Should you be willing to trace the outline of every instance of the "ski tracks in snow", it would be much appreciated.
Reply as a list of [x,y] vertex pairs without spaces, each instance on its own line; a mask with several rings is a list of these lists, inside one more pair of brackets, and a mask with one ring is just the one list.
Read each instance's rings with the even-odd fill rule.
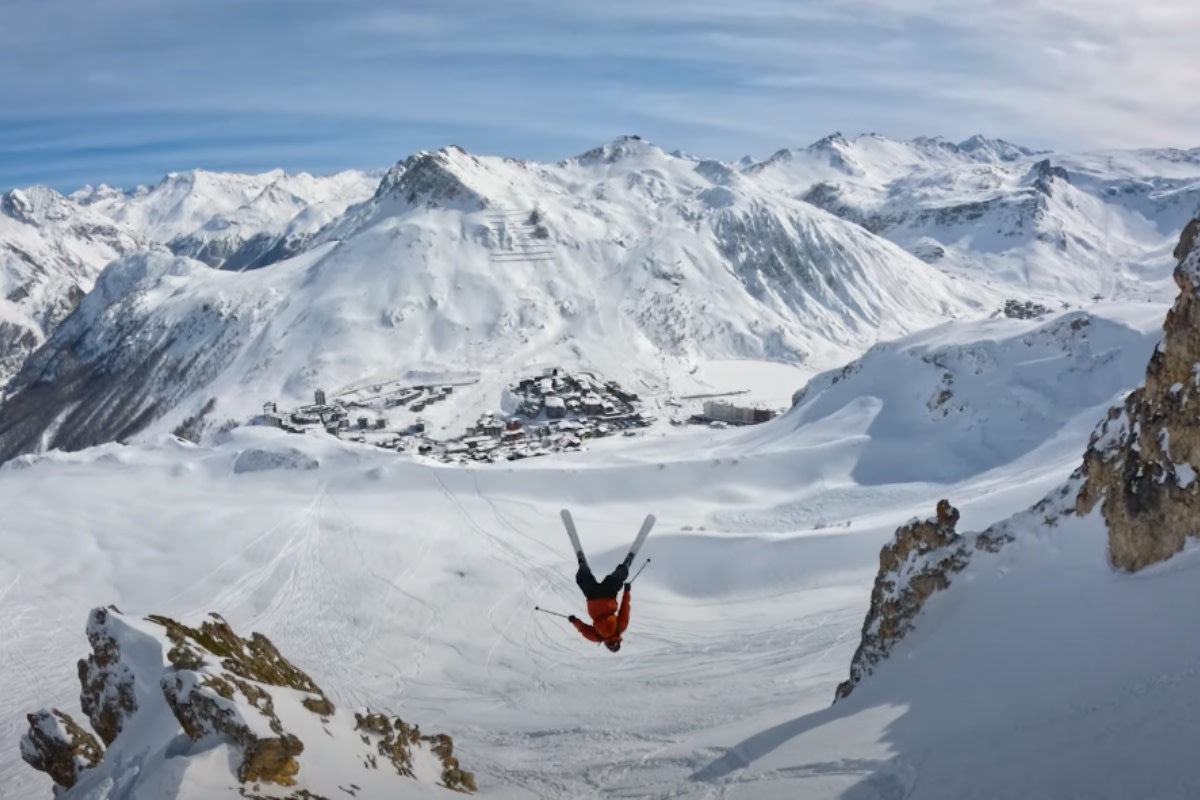
[[[399,671],[391,672],[392,690],[386,697],[402,697],[407,687],[404,678],[415,679],[420,677],[431,646],[432,635],[444,623],[444,617],[439,607],[415,593],[403,588],[405,579],[422,563],[425,556],[441,537],[440,531],[419,537],[420,543],[406,560],[405,565],[396,575],[390,577],[379,572],[362,548],[358,528],[351,521],[349,515],[337,500],[331,497],[346,525],[342,531],[358,559],[361,571],[386,588],[374,603],[386,607],[397,595],[412,607],[421,609],[424,617],[420,624],[420,632],[413,641],[408,667],[403,674]],[[377,642],[380,628],[378,622],[384,615],[375,613],[366,615],[372,622],[353,639],[356,652],[362,652]],[[347,672],[347,678],[353,679],[354,670]],[[382,664],[377,667],[386,669],[388,665]]]
[[[556,582],[562,583],[558,568],[553,566],[538,566],[513,545],[478,522],[468,511],[460,498],[446,484],[436,470],[430,471],[443,494],[470,528],[490,545],[490,557],[500,564],[518,573],[522,580],[521,586],[502,597],[489,607],[487,617],[496,634],[485,663],[485,668],[490,684],[497,686],[496,696],[506,705],[512,701],[496,680],[494,668],[499,648],[505,642],[525,647],[528,643],[529,615],[533,614],[534,598],[543,594]],[[513,525],[498,508],[494,502],[483,493],[473,470],[471,475],[475,492],[481,501],[488,505],[498,525],[515,538],[524,538],[542,547],[546,545]],[[521,640],[509,634],[517,620],[525,620]],[[515,602],[515,600],[525,600],[525,614]],[[501,622],[496,619],[500,615],[507,617]]]

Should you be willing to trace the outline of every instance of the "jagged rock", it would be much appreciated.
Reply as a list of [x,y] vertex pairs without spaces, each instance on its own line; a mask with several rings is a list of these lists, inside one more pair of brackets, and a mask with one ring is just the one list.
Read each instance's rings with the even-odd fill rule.
[[996,551],[1013,537],[1002,529],[990,529],[980,534],[963,535],[955,531],[960,512],[945,499],[938,501],[935,518],[911,521],[897,530],[894,540],[880,551],[880,569],[875,582],[870,605],[862,630],[862,637],[851,663],[850,677],[836,688],[835,701],[848,696],[862,679],[871,674],[876,664],[887,657],[894,645],[914,627],[914,620],[930,595],[950,586],[950,576],[966,567],[974,550]]
[[873,667],[912,626],[912,621],[930,594],[949,585],[949,574],[960,571],[967,564],[969,549],[955,529],[959,516],[959,511],[943,499],[938,502],[935,518],[911,521],[897,530],[893,541],[880,551],[880,566],[873,590],[869,609],[863,626],[860,644],[852,660],[850,677],[836,688],[836,698],[847,697],[860,680],[871,673]]
[[138,709],[133,673],[128,665],[122,661],[120,647],[108,627],[110,616],[116,609],[95,608],[88,617],[87,636],[94,652],[88,658],[79,660],[77,666],[78,675],[81,685],[80,705],[90,719],[92,727],[106,745],[111,745],[121,732],[126,720]]
[[1028,300],[1022,301],[1011,299],[1006,299],[1002,312],[1005,317],[1016,319],[1031,319],[1051,313],[1052,309],[1042,304]]
[[478,167],[478,159],[456,145],[451,145],[434,152],[420,152],[398,164],[385,174],[374,196],[375,201],[391,196],[401,198],[410,205],[422,205],[429,208],[442,207],[450,203],[460,203],[474,211],[489,208],[489,201],[474,189],[466,184],[459,175],[465,165]]
[[1130,393],[1122,406],[1114,407],[1092,435],[1080,470],[1085,480],[1076,500],[1076,512],[1088,515],[1098,502],[1107,525],[1109,559],[1114,567],[1134,572],[1171,557],[1182,549],[1188,537],[1200,537],[1200,486],[1195,479],[1200,460],[1200,299],[1200,251],[1195,248],[1200,222],[1198,218],[1187,225],[1174,252],[1181,258],[1173,276],[1181,291],[1163,324],[1164,338],[1148,362],[1144,385]]
[[[154,773],[159,769],[180,770],[177,759],[188,755],[187,741],[213,743],[229,749],[229,758],[205,759],[196,768],[198,786],[230,785],[229,796],[315,800],[337,796],[342,784],[362,787],[362,796],[389,796],[403,792],[398,782],[413,779],[460,792],[476,791],[474,776],[460,767],[449,735],[423,735],[416,726],[382,714],[362,715],[340,710],[308,674],[285,658],[267,637],[257,632],[243,639],[216,613],[192,626],[164,616],[130,618],[113,607],[91,611],[87,633],[94,653],[80,664],[81,702],[108,750],[58,710],[30,715],[31,730],[22,742],[22,757],[36,768],[49,773],[63,790],[59,800],[74,800],[77,794],[64,791],[78,781],[78,797],[91,797],[97,786],[121,785],[125,800],[157,799],[163,778]],[[379,770],[380,756],[394,764],[395,770]]]
[[837,687],[834,702],[847,697],[915,626],[915,621],[929,597],[951,585],[951,576],[966,569],[979,553],[995,554],[1015,540],[1015,531],[1035,525],[1054,527],[1061,518],[1075,513],[1075,498],[1083,479],[1076,473],[1071,479],[1025,511],[977,533],[960,533],[955,530],[960,514],[946,499],[939,500],[935,517],[923,521],[914,519],[897,530],[894,541],[881,550],[880,567],[862,631],[862,639],[852,659],[849,678]]
[[103,749],[92,734],[83,729],[67,714],[55,708],[50,710],[43,709],[27,715],[30,729],[22,738],[20,744],[22,758],[35,769],[49,774],[57,786],[67,789],[75,785],[80,775],[100,762],[104,754]]
[[[266,686],[285,687],[309,694],[301,703],[309,710],[329,716],[336,709],[308,675],[281,656],[273,644],[261,633],[254,633],[248,641],[239,637],[219,615],[214,614],[197,629],[159,615],[146,618],[164,627],[172,647],[166,656],[177,671],[162,678],[164,696],[188,737],[198,741],[214,731],[226,735],[240,746],[244,757],[238,771],[239,781],[294,785],[299,766],[295,759],[304,751],[304,744],[295,734],[286,731],[275,710],[273,698]],[[247,711],[236,707],[244,703],[254,710],[259,720],[247,719]],[[263,721],[276,736],[269,737],[258,734]]]
[[1032,179],[1032,184],[1038,191],[1050,196],[1053,192],[1053,180],[1058,179],[1070,183],[1069,173],[1062,166],[1054,166],[1049,159],[1044,159],[1035,163],[1029,174]]
[[[446,787],[463,792],[475,792],[477,788],[473,773],[462,770],[458,761],[453,755],[453,741],[447,734],[422,735],[418,727],[380,713],[356,714],[355,729],[361,732],[364,743],[374,741],[378,754],[392,763],[398,774],[413,777],[412,747],[422,741],[430,743],[432,753],[440,760],[442,767],[441,781]],[[372,768],[377,767],[377,761],[372,759],[368,762]]]

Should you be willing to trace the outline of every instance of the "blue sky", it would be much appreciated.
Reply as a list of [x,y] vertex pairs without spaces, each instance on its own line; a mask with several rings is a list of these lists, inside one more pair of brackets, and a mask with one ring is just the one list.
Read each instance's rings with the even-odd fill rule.
[[1111,146],[1200,146],[1199,62],[1194,56],[1194,33],[1200,26],[1200,4],[1185,0],[616,0],[594,4],[525,0],[0,0],[0,188],[42,182],[64,191],[100,181],[127,187],[191,167],[258,172],[276,167],[322,173],[347,167],[385,167],[413,152],[454,143],[476,152],[555,161],[625,133],[638,133],[663,147],[726,160],[801,146],[832,132],[876,132],[899,138],[936,134],[957,140],[978,132],[1032,146],[1071,149]]

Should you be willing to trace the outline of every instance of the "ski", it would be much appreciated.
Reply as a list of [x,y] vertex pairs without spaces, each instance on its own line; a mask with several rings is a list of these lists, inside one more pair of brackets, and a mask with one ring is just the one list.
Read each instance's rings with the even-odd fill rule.
[[631,565],[649,534],[656,521],[654,514],[648,514],[645,519],[634,541],[624,562],[627,566]]
[[[655,523],[657,518],[652,514],[648,514],[642,524],[635,539],[630,548],[624,562],[628,568],[636,557]],[[562,509],[559,513],[578,560],[582,563],[586,563],[586,559],[572,515],[568,509]]]
[[566,509],[562,509],[560,515],[577,557],[582,563],[587,561],[570,511]]

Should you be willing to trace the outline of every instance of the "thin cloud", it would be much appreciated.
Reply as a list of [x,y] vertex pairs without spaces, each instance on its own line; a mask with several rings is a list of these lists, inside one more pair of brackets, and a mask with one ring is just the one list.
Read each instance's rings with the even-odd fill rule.
[[[1195,144],[1200,114],[1192,99],[1200,74],[1190,39],[1200,24],[1200,6],[1178,0],[750,0],[617,0],[604,4],[551,3],[547,0],[409,0],[401,6],[381,0],[257,0],[251,3],[229,0],[110,0],[11,0],[0,5],[0,70],[11,79],[0,83],[0,187],[44,178],[62,188],[102,180],[152,181],[169,156],[179,161],[171,166],[329,168],[385,166],[417,149],[455,142],[479,151],[550,160],[581,151],[619,133],[638,132],[666,147],[723,159],[806,143],[833,131],[964,137],[976,132],[1057,148]],[[29,125],[45,132],[30,140]]]

